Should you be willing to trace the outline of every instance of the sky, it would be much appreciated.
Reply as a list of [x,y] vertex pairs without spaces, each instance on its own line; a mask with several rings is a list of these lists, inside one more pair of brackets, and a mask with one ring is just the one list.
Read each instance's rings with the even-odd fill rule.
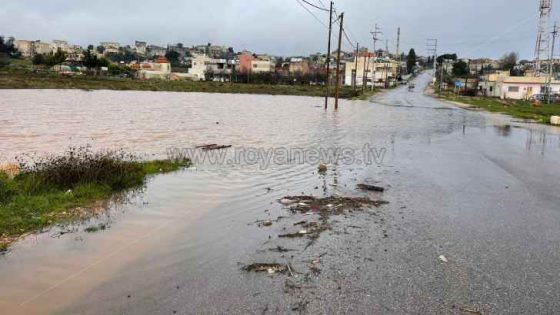
[[[300,0],[80,0],[1,0],[0,11],[0,35],[25,39],[49,41],[56,39],[67,40],[71,43],[85,46],[103,41],[113,41],[133,45],[135,40],[146,41],[150,44],[163,45],[180,42],[187,46],[210,43],[233,47],[237,52],[245,49],[258,53],[267,53],[280,56],[294,56],[326,51],[327,37],[328,13],[305,4]],[[372,50],[373,44],[370,32],[377,23],[382,31],[376,46],[384,48],[388,42],[389,51],[396,52],[397,28],[401,27],[401,52],[414,47],[418,55],[427,55],[426,38],[438,38],[439,53],[457,53],[460,57],[473,58],[481,57],[498,58],[510,51],[518,52],[522,59],[532,59],[536,40],[538,11],[538,0],[335,0],[336,12],[345,12],[344,23],[348,39],[344,38],[343,50],[352,51],[357,43]],[[551,24],[560,17],[560,7],[556,9],[553,4]],[[328,6],[328,0],[306,0],[318,6]],[[334,45],[338,37],[337,24],[332,36]]]

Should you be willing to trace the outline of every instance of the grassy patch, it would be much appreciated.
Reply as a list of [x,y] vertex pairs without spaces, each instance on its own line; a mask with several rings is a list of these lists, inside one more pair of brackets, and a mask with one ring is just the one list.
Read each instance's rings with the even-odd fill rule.
[[135,188],[142,187],[147,177],[152,174],[171,172],[190,166],[190,161],[173,161],[165,160],[144,162],[136,160],[133,156],[119,152],[94,153],[85,148],[74,148],[60,156],[54,156],[29,162],[20,162],[20,173],[12,178],[5,174],[0,172],[0,248],[6,248],[8,243],[23,234],[36,231],[55,223],[71,220],[78,215],[74,210],[78,207],[86,207],[97,201],[109,198],[114,194]]
[[533,120],[546,124],[550,124],[550,117],[556,115],[560,115],[560,105],[556,104],[543,104],[535,105],[527,101],[517,100],[503,100],[495,98],[479,97],[472,97],[452,95],[445,95],[443,98],[450,101],[457,102],[473,106],[473,107],[487,110],[487,111],[506,114],[517,118]]
[[[324,86],[312,85],[279,85],[209,82],[154,80],[136,80],[129,78],[78,76],[72,77],[49,73],[36,74],[31,72],[13,71],[0,72],[0,89],[73,89],[96,90],[102,89],[111,90],[167,91],[176,92],[195,92],[218,93],[251,94],[284,95],[309,96],[321,97],[325,95]],[[340,97],[348,99],[359,96],[362,92],[354,92],[350,86],[342,86],[340,92]],[[330,94],[334,96],[334,88],[330,88]]]

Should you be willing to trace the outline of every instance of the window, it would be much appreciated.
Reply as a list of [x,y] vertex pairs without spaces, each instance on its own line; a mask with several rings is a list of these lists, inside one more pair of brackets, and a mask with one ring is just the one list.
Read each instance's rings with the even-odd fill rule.
[[519,92],[519,87],[517,86],[509,86],[508,88],[508,92]]
[[491,92],[493,92],[493,88],[491,85],[489,88],[490,93]]

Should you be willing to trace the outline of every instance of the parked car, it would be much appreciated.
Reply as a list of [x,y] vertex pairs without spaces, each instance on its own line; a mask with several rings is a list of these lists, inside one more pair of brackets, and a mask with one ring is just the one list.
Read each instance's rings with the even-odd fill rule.
[[529,101],[533,102],[537,101],[539,102],[543,102],[545,99],[545,95],[543,94],[535,94],[529,97]]

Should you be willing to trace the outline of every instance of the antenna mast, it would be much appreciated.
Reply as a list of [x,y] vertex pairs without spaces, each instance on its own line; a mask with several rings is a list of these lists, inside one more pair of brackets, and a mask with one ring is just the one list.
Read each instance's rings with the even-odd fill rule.
[[549,50],[549,34],[548,30],[549,20],[550,15],[552,6],[552,0],[539,0],[539,25],[535,50],[535,73],[538,75],[546,72],[543,65],[543,61],[548,59],[547,55]]

